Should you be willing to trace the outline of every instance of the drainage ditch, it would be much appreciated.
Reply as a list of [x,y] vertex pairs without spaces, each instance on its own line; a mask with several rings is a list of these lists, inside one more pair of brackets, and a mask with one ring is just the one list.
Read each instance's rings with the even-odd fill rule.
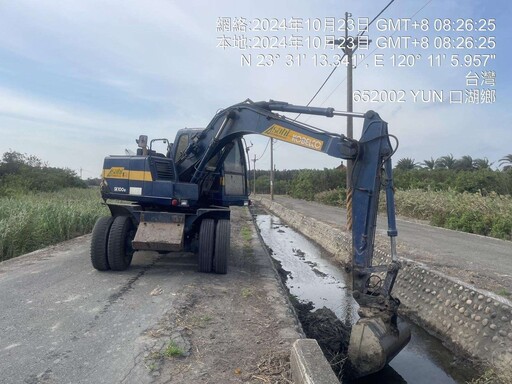
[[[337,372],[343,365],[351,325],[358,319],[357,310],[359,305],[352,299],[350,277],[336,261],[320,247],[286,225],[278,218],[261,209],[252,207],[252,212],[259,231],[277,266],[281,277],[288,289],[292,300],[307,337],[317,339],[333,369]],[[480,374],[469,362],[457,357],[442,344],[442,342],[411,322],[412,338],[408,346],[393,359],[382,371],[358,380],[350,380],[345,369],[343,383],[363,384],[384,383],[467,383]]]

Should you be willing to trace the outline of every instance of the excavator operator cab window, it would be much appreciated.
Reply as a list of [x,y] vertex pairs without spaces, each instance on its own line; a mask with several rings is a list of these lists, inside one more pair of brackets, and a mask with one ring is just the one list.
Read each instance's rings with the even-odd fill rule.
[[176,143],[176,148],[174,160],[176,163],[181,156],[188,146],[189,142],[189,135],[185,133],[180,136]]
[[246,172],[245,159],[241,144],[239,140],[235,140],[234,145],[224,161],[224,194],[230,196],[241,196],[246,194]]
[[224,162],[224,168],[225,172],[230,172],[240,173],[244,172],[243,164],[239,146],[237,141],[227,156]]

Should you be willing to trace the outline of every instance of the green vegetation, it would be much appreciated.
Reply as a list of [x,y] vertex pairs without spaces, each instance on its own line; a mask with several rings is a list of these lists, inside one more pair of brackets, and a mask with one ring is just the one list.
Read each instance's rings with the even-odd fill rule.
[[407,170],[395,169],[394,176],[394,183],[396,188],[402,190],[416,189],[438,191],[444,191],[453,190],[460,193],[466,192],[473,193],[479,193],[483,195],[493,192],[503,195],[508,195],[512,194],[512,172],[508,171],[494,171],[487,169],[464,170],[434,169],[435,170],[421,169]]
[[22,194],[33,192],[51,192],[60,190],[64,188],[86,188],[86,183],[79,178],[73,170],[50,167],[40,159],[34,156],[20,153],[15,151],[11,151],[3,154],[0,164],[0,197],[18,196]]
[[314,195],[314,200],[321,203],[328,205],[337,206],[345,206],[346,202],[347,194],[345,188],[338,188],[322,192],[320,192]]
[[[426,220],[433,225],[456,230],[488,236],[509,240],[512,240],[512,196],[503,196],[492,192],[483,197],[481,193],[474,193],[450,191],[427,191],[417,190],[396,190],[395,195],[396,214],[417,219]],[[346,189],[336,189],[316,194],[314,200],[328,205],[339,206],[346,206]],[[385,201],[383,195],[381,201],[381,211],[385,210]]]
[[409,190],[405,191],[397,191],[395,197],[397,214],[409,217],[427,220],[434,225],[451,229],[510,240],[512,239],[512,196],[505,196],[499,195],[494,192],[489,193],[485,196],[479,193],[474,193],[450,191],[438,191]]
[[87,189],[85,184],[72,170],[49,167],[36,157],[11,151],[3,154],[0,164],[0,261],[4,260],[62,241],[87,233],[91,231],[98,217],[108,214],[108,210],[101,204],[98,189]]
[[252,232],[249,227],[245,226],[241,228],[241,235],[245,242],[249,242],[252,238]]
[[192,317],[189,321],[191,323],[188,325],[192,328],[196,327],[199,328],[206,328],[208,325],[213,319],[210,315],[203,315],[201,316],[196,316]]
[[90,232],[98,218],[108,214],[108,209],[101,205],[98,189],[79,189],[75,188],[49,193],[28,194],[11,197],[0,197],[0,262],[7,259]]
[[[325,168],[322,170],[313,170],[309,169],[276,171],[274,175],[274,194],[287,194],[294,197],[309,200],[313,200],[315,194],[332,189],[345,187],[346,173],[345,169],[329,169]],[[270,193],[269,186],[269,171],[256,170],[256,193],[261,194],[266,194]],[[251,192],[253,189],[254,183],[251,178],[250,183]]]
[[[432,158],[419,163],[411,158],[404,158],[397,161],[394,171],[394,179],[396,206],[397,213],[404,216],[425,220],[436,226],[504,239],[512,240],[512,153],[498,160],[502,170],[492,170],[488,159],[474,159],[468,155],[457,158],[450,154],[436,159]],[[293,197],[308,200],[313,200],[326,204],[344,207],[346,198],[345,180],[346,172],[342,166],[336,169],[310,170],[276,171],[274,178],[274,193],[279,194],[287,194]],[[268,185],[269,173],[265,171],[256,171],[256,193],[269,193]]]
[[167,358],[176,357],[180,357],[184,355],[184,351],[173,341],[171,339],[171,341],[167,347],[164,352],[164,356],[169,357]]
[[253,293],[251,289],[249,288],[242,288],[241,292],[241,296],[245,299],[251,296],[252,296]]
[[480,376],[466,383],[469,384],[504,384],[511,383],[512,374],[512,370],[510,368],[506,369],[497,369],[494,367],[488,367]]

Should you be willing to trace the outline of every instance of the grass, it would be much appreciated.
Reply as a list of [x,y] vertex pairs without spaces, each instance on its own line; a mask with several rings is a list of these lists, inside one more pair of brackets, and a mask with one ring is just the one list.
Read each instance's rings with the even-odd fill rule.
[[173,341],[171,341],[167,347],[164,352],[164,356],[169,357],[167,358],[176,357],[180,357],[184,355],[184,353],[182,349]]
[[195,316],[190,319],[190,327],[206,328],[208,324],[212,321],[213,318],[209,315],[203,315],[199,316]]
[[509,368],[499,370],[492,367],[488,367],[482,374],[476,378],[466,383],[467,384],[507,384],[512,382],[512,371],[509,366]]
[[241,230],[241,235],[243,239],[247,242],[251,240],[252,238],[252,232],[249,227],[244,226]]
[[[402,216],[429,221],[431,225],[508,240],[512,240],[512,196],[493,193],[483,196],[479,193],[461,193],[453,191],[398,190],[395,194],[396,213]],[[325,204],[340,206],[345,206],[345,201],[340,197],[343,197],[342,190],[331,190],[315,195],[315,200]],[[385,211],[385,199],[382,195],[380,210]]]
[[91,232],[96,220],[100,217],[109,214],[108,209],[102,205],[98,189],[66,189],[58,192],[30,194],[0,198],[0,262],[68,239]]
[[251,296],[252,296],[253,293],[251,289],[249,288],[242,288],[241,292],[241,296],[245,299]]
[[405,191],[398,191],[395,196],[397,213],[404,216],[427,220],[434,225],[450,229],[510,240],[512,239],[512,197],[499,195],[494,193],[484,196],[478,193],[459,193],[452,191],[436,191],[409,190]]
[[503,289],[500,290],[496,293],[499,295],[509,298],[511,295],[512,297],[512,293],[507,290],[503,288]]

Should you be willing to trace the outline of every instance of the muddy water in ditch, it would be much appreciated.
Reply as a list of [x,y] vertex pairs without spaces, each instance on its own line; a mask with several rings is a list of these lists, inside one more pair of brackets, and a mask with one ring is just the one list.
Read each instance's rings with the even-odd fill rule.
[[[326,307],[332,310],[340,320],[346,324],[353,324],[357,319],[357,305],[351,295],[349,277],[329,256],[323,253],[322,249],[292,229],[282,224],[279,218],[262,211],[254,211],[256,221],[264,241],[271,250],[274,258],[281,262],[282,268],[289,273],[285,282],[291,293],[301,301],[313,303],[316,309]],[[406,383],[466,383],[479,374],[467,363],[455,358],[451,352],[443,346],[441,342],[414,324],[410,324],[413,338],[406,348],[397,355],[385,369],[378,373],[359,380],[355,383],[391,383],[395,384]]]

